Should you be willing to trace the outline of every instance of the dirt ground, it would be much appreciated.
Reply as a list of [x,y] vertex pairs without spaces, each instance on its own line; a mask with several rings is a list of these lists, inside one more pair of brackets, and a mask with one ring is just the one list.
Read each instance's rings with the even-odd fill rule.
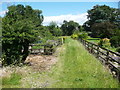
[[58,47],[53,55],[30,55],[26,58],[25,63],[26,63],[25,65],[17,66],[9,66],[1,68],[0,69],[0,78],[6,77],[10,77],[13,72],[17,73],[21,75],[22,75],[21,83],[22,81],[22,83],[20,87],[25,88],[29,87],[34,88],[36,88],[45,87],[54,83],[57,82],[57,81],[50,78],[49,75],[46,74],[44,75],[41,74],[47,71],[49,72],[52,66],[54,66],[57,62],[59,57],[60,51],[61,50],[60,47]]
[[[30,55],[26,58],[25,63],[28,63],[26,65],[29,67],[33,68],[32,69],[40,72],[48,70],[55,64],[56,64],[56,63],[58,60],[58,58],[57,58],[59,54],[59,49],[61,48],[57,48],[55,53],[52,55]],[[19,72],[23,72],[24,70],[24,66],[19,66],[21,67],[17,66],[8,66],[6,67],[0,68],[0,77],[2,77],[6,76],[4,77],[8,76],[15,71]]]
[[57,57],[54,55],[29,55],[26,60],[25,63],[28,63],[33,69],[41,71],[48,70],[50,69],[52,65],[54,65],[57,61]]

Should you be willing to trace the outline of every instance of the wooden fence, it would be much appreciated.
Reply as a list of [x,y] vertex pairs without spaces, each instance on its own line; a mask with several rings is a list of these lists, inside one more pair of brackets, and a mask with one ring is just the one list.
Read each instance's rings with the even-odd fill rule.
[[116,77],[119,81],[120,83],[120,54],[114,52],[105,48],[101,47],[100,47],[97,45],[82,39],[80,39],[80,43],[81,41],[82,43],[88,51],[97,57],[103,64],[107,66],[112,73],[114,77]]
[[[56,47],[63,44],[62,40],[60,39],[57,40],[57,41],[52,44],[41,45],[39,44],[30,44],[29,46],[29,50],[30,54],[33,54],[35,55],[38,54],[36,55],[41,54],[50,55],[54,53]],[[35,49],[34,47],[39,47]]]

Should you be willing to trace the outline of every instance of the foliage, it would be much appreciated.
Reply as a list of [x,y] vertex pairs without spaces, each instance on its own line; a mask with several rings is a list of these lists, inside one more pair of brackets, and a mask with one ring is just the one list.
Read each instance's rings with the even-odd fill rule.
[[78,38],[87,39],[88,37],[88,33],[84,32],[82,32],[78,34]]
[[116,50],[116,51],[120,53],[120,48],[119,46]]
[[62,31],[57,25],[55,22],[51,22],[48,27],[48,28],[50,32],[53,36],[61,36],[62,35]]
[[100,39],[101,38],[93,38],[88,36],[87,41],[97,44],[99,43]]
[[51,40],[55,38],[52,34],[51,32],[50,34],[49,28],[46,26],[41,26],[37,27],[37,28],[39,36],[39,40],[38,38],[37,42],[34,43],[37,43],[42,42],[40,43],[45,44],[47,40]]
[[110,40],[112,46],[117,47],[119,47],[120,45],[120,36],[113,36]]
[[73,34],[79,34],[81,32],[78,30],[74,30]]
[[114,24],[107,21],[99,23],[94,23],[91,28],[92,30],[91,29],[92,33],[92,36],[95,37],[106,38],[110,38],[113,34],[114,32],[114,28],[116,28],[116,24],[115,26]]
[[38,29],[37,31],[36,27],[40,26],[43,20],[43,16],[41,15],[42,11],[40,10],[34,10],[30,7],[32,6],[25,6],[25,7],[22,5],[13,5],[8,7],[8,11],[5,16],[4,18],[3,16],[2,24],[3,38],[2,43],[3,49],[2,47],[3,53],[3,60],[4,58],[3,64],[8,64],[8,65],[13,63],[16,64],[21,62],[25,62],[24,61],[26,58],[29,52],[28,51],[29,44],[37,40],[38,36],[39,36],[38,33]]
[[78,23],[73,21],[70,21],[68,22],[64,20],[62,25],[61,28],[64,36],[69,36],[73,34],[75,30],[79,30],[80,27]]
[[[118,9],[109,7],[109,6],[104,5],[98,6],[100,5],[97,5],[92,8],[93,9],[88,10],[88,19],[83,25],[83,26],[86,31],[90,31],[92,32],[91,36],[93,37],[104,38],[109,38],[112,46],[117,47],[119,46],[119,43],[120,41],[118,37],[120,36],[120,30],[119,23],[120,25],[119,19],[120,19],[119,17],[120,13]],[[100,42],[99,44],[101,44]]]
[[78,35],[77,34],[73,34],[72,33],[71,38],[76,39],[78,38]]
[[93,9],[88,10],[88,21],[85,22],[83,26],[86,30],[87,31],[91,31],[92,29],[91,28],[93,24],[98,23],[105,22],[106,21],[111,22],[115,24],[119,24],[115,21],[117,21],[117,17],[119,14],[118,9],[112,8],[108,6],[104,5],[98,6],[100,5],[97,5],[92,8]]
[[110,47],[111,46],[110,39],[106,38],[103,39],[102,38],[98,44],[99,46],[104,47]]

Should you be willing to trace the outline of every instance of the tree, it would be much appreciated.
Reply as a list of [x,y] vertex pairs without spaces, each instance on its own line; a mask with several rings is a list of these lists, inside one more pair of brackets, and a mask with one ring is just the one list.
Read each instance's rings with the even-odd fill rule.
[[46,26],[41,26],[37,27],[38,32],[39,36],[38,42],[40,40],[43,44],[46,43],[47,40],[51,40],[55,37],[51,34],[53,33],[50,33],[50,31],[48,27]]
[[110,6],[103,5],[101,6],[97,5],[92,8],[94,9],[88,10],[88,14],[87,18],[88,16],[88,21],[85,22],[84,25],[83,25],[86,30],[87,31],[91,31],[92,29],[91,28],[93,24],[97,23],[106,22],[106,21],[112,23],[117,24],[116,20],[117,22],[117,17],[119,14],[118,9],[112,8],[108,7]]
[[68,36],[72,35],[75,30],[79,30],[79,24],[77,22],[71,21],[68,22],[64,20],[62,26],[61,27],[63,34],[64,35],[68,35]]
[[110,41],[112,46],[116,47],[120,47],[120,29],[115,29],[113,35],[112,37],[111,35]]
[[91,28],[92,30],[92,36],[95,37],[105,38],[109,38],[114,35],[114,29],[116,28],[116,24],[115,26],[114,24],[107,21],[105,22],[97,23],[93,24]]
[[53,36],[61,36],[62,34],[62,30],[58,27],[57,23],[52,21],[52,23],[51,21],[48,27],[51,34],[52,33]]
[[3,49],[2,47],[3,55],[3,60],[4,58],[3,64],[14,64],[12,63],[16,64],[21,62],[23,63],[26,58],[27,57],[29,52],[28,53],[29,44],[35,41],[36,41],[37,37],[39,36],[38,34],[38,30],[35,28],[42,25],[41,24],[43,20],[43,16],[41,15],[42,11],[40,10],[34,10],[30,7],[32,6],[25,6],[25,7],[22,5],[16,5],[18,6],[13,5],[8,7],[8,11],[5,16],[4,18],[3,16],[2,25],[2,32],[3,30],[2,34],[3,36],[2,43]]

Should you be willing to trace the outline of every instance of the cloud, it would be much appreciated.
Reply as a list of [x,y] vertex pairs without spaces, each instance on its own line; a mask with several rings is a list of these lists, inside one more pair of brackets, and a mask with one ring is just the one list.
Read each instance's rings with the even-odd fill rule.
[[0,12],[0,16],[4,16],[6,13],[7,12],[9,11],[7,10],[2,11]]
[[80,24],[81,26],[86,20],[87,22],[87,13],[82,13],[84,14],[79,14],[75,15],[71,14],[66,15],[54,16],[45,16],[44,18],[43,25],[49,25],[49,23],[53,21],[54,22],[55,22],[59,25],[61,25],[62,24],[64,20],[68,21],[72,20]]

